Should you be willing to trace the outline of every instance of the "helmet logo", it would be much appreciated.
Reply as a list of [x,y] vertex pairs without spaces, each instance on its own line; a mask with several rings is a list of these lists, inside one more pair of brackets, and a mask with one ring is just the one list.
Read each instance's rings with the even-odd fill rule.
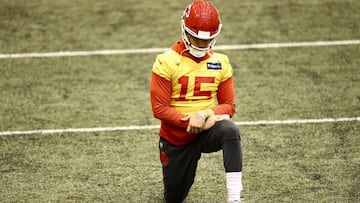
[[191,4],[184,10],[183,17],[184,18],[189,18],[191,9],[192,4],[191,6]]

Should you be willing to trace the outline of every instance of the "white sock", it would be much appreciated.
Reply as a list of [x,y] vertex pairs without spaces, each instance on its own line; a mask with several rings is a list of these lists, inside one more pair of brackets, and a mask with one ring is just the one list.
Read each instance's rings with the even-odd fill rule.
[[228,195],[228,202],[239,201],[240,203],[240,193],[242,189],[242,172],[230,172],[226,173],[226,183]]

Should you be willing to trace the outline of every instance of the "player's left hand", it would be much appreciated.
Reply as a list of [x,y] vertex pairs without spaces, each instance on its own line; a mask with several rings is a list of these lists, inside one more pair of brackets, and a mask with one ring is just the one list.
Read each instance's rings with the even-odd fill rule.
[[211,116],[206,120],[203,130],[207,130],[211,128],[215,123],[219,121],[226,120],[230,119],[228,115],[213,115]]

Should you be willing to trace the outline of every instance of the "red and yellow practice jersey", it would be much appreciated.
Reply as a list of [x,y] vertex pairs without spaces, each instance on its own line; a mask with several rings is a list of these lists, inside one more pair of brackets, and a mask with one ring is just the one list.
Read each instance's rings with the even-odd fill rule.
[[212,52],[208,55],[200,59],[192,57],[189,53],[184,51],[185,47],[182,41],[174,44],[172,49],[162,54],[158,55],[153,66],[152,73],[152,79],[150,87],[151,99],[154,116],[162,121],[160,131],[160,135],[175,145],[183,145],[192,141],[196,136],[187,134],[186,129],[188,122],[181,121],[181,118],[195,113],[200,110],[211,109],[217,114],[226,114],[233,115],[235,108],[235,94],[232,77],[233,70],[226,55]]

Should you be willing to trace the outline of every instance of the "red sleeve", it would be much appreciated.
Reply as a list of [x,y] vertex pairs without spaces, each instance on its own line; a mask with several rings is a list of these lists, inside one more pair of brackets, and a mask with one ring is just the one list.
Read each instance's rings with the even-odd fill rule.
[[167,80],[164,78],[152,72],[152,76],[150,86],[150,94],[152,109],[154,117],[170,125],[172,125],[186,129],[189,123],[181,121],[181,117],[182,118],[186,116],[170,107],[170,103],[172,91],[172,85],[171,81]]
[[213,108],[213,110],[215,113],[216,114],[227,114],[231,117],[234,115],[235,111],[235,91],[232,77],[227,80],[223,82],[221,82],[218,88],[217,97],[218,104],[217,106]]

